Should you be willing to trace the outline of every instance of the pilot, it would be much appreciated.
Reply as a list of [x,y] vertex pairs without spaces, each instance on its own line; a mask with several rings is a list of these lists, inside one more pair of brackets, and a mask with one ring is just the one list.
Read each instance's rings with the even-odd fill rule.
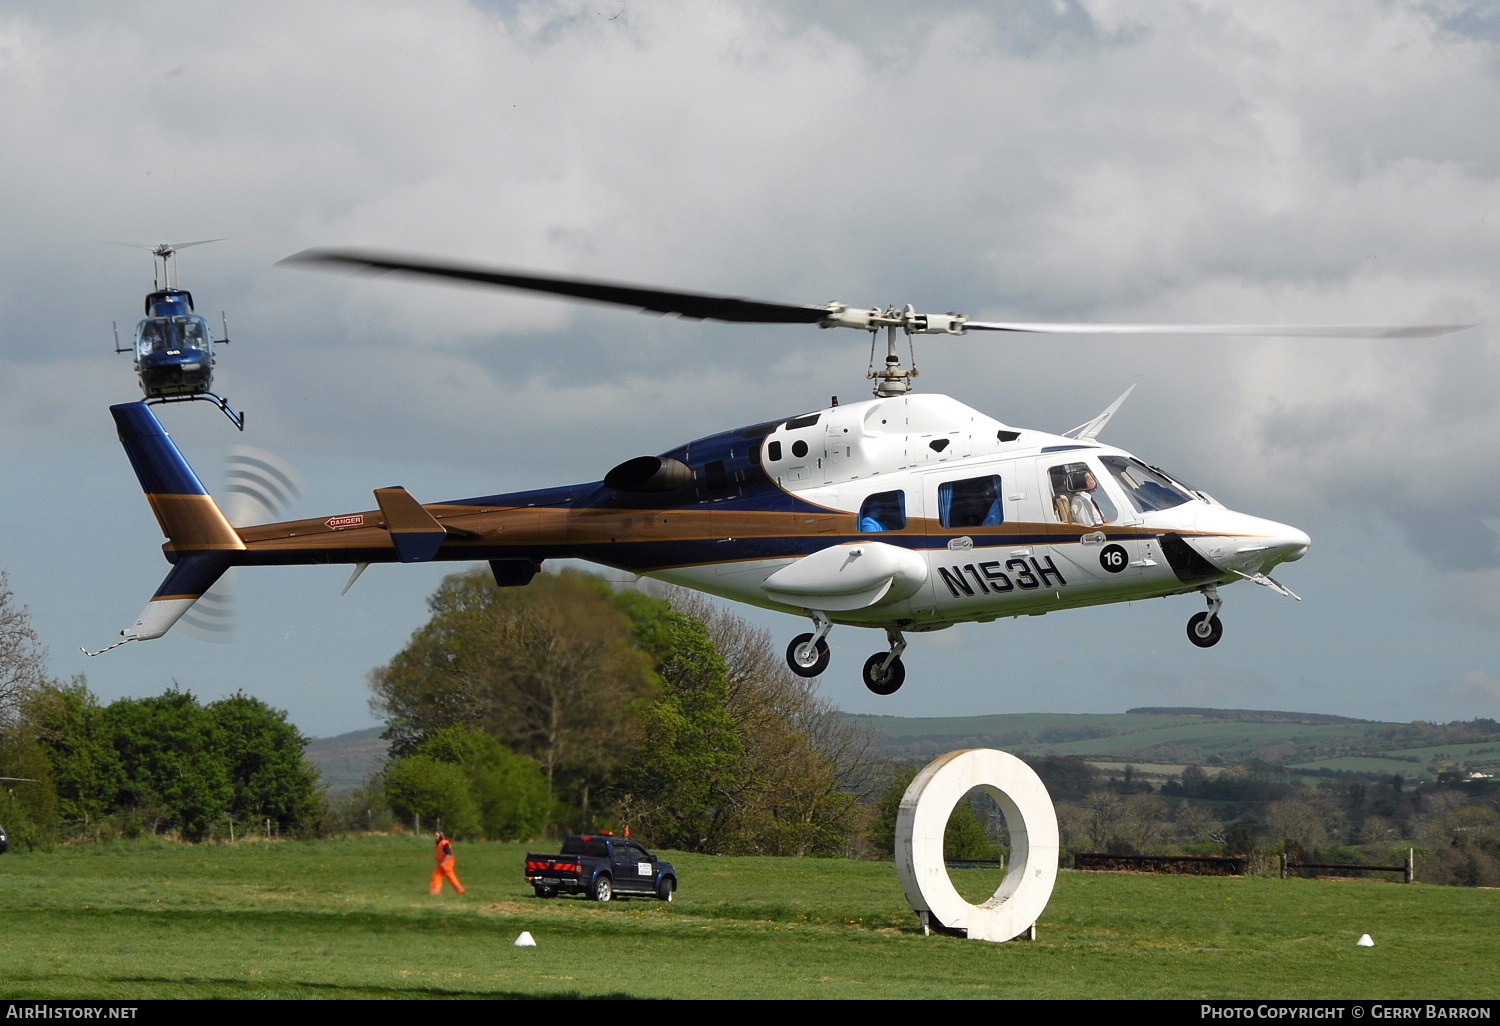
[[1073,489],[1069,499],[1070,516],[1073,522],[1082,526],[1093,527],[1100,526],[1104,523],[1104,519],[1091,494],[1098,486],[1097,480],[1090,470],[1075,471],[1069,475],[1068,483]]
[[160,345],[162,341],[162,326],[158,323],[153,321],[143,325],[141,332],[141,348],[143,352],[154,352]]
[[899,530],[905,526],[904,506],[900,492],[874,494],[866,500],[862,508],[859,523],[859,530],[865,533],[882,532],[890,530]]

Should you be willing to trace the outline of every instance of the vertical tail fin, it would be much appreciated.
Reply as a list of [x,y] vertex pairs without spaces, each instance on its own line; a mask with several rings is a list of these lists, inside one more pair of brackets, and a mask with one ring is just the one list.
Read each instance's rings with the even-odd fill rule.
[[184,554],[207,551],[236,551],[245,549],[243,542],[148,406],[143,401],[110,407],[123,445],[167,540],[167,552]]
[[134,625],[121,632],[125,640],[149,640],[163,636],[236,560],[246,546],[147,405],[141,402],[111,406],[121,441],[168,542],[163,547],[174,566]]

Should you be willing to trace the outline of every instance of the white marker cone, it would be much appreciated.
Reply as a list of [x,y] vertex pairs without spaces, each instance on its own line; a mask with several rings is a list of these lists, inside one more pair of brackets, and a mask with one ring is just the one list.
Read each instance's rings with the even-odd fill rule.
[[514,946],[521,947],[533,947],[537,946],[533,936],[527,931],[523,931],[514,942]]
[[1362,935],[1357,942],[1357,946],[1368,947],[1374,947],[1375,943],[1368,933]]

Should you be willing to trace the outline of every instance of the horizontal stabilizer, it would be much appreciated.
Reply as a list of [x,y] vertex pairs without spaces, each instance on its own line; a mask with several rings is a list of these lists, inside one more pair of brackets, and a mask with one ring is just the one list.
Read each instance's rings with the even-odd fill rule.
[[386,526],[401,562],[425,562],[433,559],[447,536],[446,530],[423,506],[402,487],[375,489],[374,494]]

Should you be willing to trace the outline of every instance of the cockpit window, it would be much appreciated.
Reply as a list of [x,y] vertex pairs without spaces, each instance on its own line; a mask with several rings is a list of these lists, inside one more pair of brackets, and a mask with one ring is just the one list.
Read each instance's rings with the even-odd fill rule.
[[207,349],[210,338],[206,321],[199,315],[175,315],[177,316],[149,318],[140,322],[137,329],[137,350],[142,354],[148,354],[163,350],[182,348],[197,349]]
[[1049,467],[1049,478],[1053,492],[1053,510],[1059,522],[1094,528],[1117,520],[1118,511],[1105,489],[1101,488],[1093,471],[1086,463],[1075,462]]
[[154,352],[161,348],[165,348],[170,337],[169,323],[166,318],[145,320],[140,323],[137,330],[137,348],[140,353],[147,354]]
[[904,492],[899,490],[872,494],[864,500],[859,513],[859,530],[866,533],[902,530],[906,525]]
[[1003,520],[1001,501],[1001,478],[993,475],[984,477],[944,483],[938,487],[939,521],[945,527],[998,526]]
[[1106,468],[1125,490],[1135,508],[1141,513],[1172,508],[1190,501],[1190,497],[1165,476],[1151,469],[1137,460],[1116,456],[1105,456],[1100,459]]

